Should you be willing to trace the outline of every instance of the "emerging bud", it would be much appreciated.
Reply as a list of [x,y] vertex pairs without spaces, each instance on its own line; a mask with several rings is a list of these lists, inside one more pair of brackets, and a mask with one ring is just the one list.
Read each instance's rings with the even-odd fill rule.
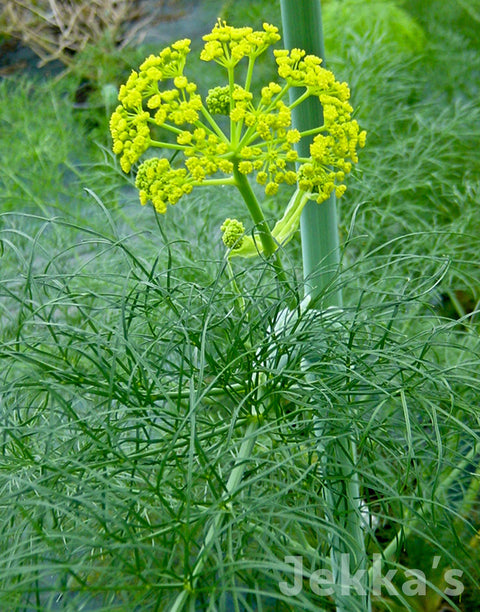
[[226,247],[234,250],[241,248],[243,242],[245,230],[243,223],[235,219],[227,218],[224,222],[221,227],[222,235],[222,240]]

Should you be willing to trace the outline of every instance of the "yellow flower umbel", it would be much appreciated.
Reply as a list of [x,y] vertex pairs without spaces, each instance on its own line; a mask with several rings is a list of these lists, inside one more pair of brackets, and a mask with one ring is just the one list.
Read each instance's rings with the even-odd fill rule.
[[[337,81],[332,73],[321,66],[322,60],[299,49],[274,51],[279,81],[266,84],[256,97],[251,88],[254,65],[257,57],[280,40],[277,28],[266,23],[260,32],[248,27],[235,28],[219,20],[210,34],[204,36],[205,44],[199,58],[217,63],[226,71],[226,83],[210,90],[204,102],[197,92],[197,86],[183,74],[191,42],[187,39],[179,41],[146,59],[138,71],[133,71],[119,93],[119,103],[110,120],[114,152],[119,155],[122,169],[128,173],[151,147],[180,152],[174,167],[166,157],[148,159],[138,166],[136,182],[142,204],[151,201],[158,212],[163,213],[197,185],[222,184],[236,185],[240,190],[257,226],[263,218],[253,207],[258,207],[248,182],[249,174],[263,187],[267,196],[275,196],[281,184],[297,185],[306,197],[292,199],[303,207],[308,196],[321,204],[333,191],[340,197],[345,190],[344,180],[357,160],[357,149],[365,144],[365,134],[352,117],[348,85]],[[291,127],[291,110],[310,96],[318,97],[323,107],[324,124],[302,133]],[[299,157],[295,146],[303,138],[311,139],[310,158]],[[271,243],[262,247],[268,256],[277,246],[266,224],[261,233],[262,241],[270,233]],[[240,61],[247,61],[246,77],[239,83],[235,70]],[[300,91],[299,97],[290,104],[288,94],[293,86]],[[215,117],[227,116],[227,125]],[[158,141],[160,132],[167,136]],[[290,211],[289,218],[299,218]]]

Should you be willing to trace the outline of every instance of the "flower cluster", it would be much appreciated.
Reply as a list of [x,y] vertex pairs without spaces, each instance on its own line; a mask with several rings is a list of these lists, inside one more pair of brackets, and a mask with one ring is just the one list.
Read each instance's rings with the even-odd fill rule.
[[178,135],[177,140],[181,145],[185,145],[184,153],[186,158],[185,164],[189,171],[192,178],[198,182],[203,182],[206,176],[216,174],[219,170],[226,174],[231,174],[233,171],[233,162],[226,158],[229,152],[229,148],[227,143],[213,132],[208,134],[204,127],[194,129],[193,133],[188,131],[184,131]]
[[[231,101],[230,88],[228,85],[222,86],[215,87],[209,90],[206,100],[207,109],[212,114],[229,115]],[[235,87],[239,87],[237,84]]]
[[334,130],[329,135],[317,134],[310,146],[311,159],[299,166],[298,179],[299,188],[305,191],[313,193],[319,203],[328,198],[334,190],[338,198],[345,193],[346,187],[343,183],[346,174],[352,170],[352,162],[356,163],[358,159],[356,150],[357,146],[361,147],[365,146],[366,133],[360,130],[356,119],[337,123]]
[[255,32],[249,27],[236,28],[228,25],[219,19],[215,25],[211,33],[203,37],[206,43],[200,57],[204,61],[214,61],[227,68],[232,68],[240,62],[245,56],[254,59],[260,55],[270,46],[276,43],[280,38],[277,27],[264,23],[263,26],[264,32],[259,31]]
[[227,218],[224,222],[221,227],[222,235],[222,240],[226,247],[235,250],[241,248],[244,238],[245,228],[242,222],[235,219]]
[[110,122],[110,128],[113,140],[113,153],[121,155],[120,161],[123,172],[129,172],[133,164],[137,162],[142,155],[149,147],[151,143],[150,132],[148,121],[150,117],[149,113],[141,110],[137,112],[130,112],[123,106],[119,106],[112,115]]
[[322,59],[314,55],[307,55],[305,51],[300,49],[293,49],[291,50],[275,50],[274,54],[278,68],[278,74],[283,79],[291,86],[298,87],[306,87],[311,95],[320,95],[331,88],[336,82],[333,73],[321,67]]
[[[118,99],[120,104],[114,111],[110,120],[110,128],[113,140],[113,151],[121,156],[120,161],[123,170],[128,173],[132,167],[152,144],[151,125],[163,126],[167,120],[176,125],[182,125],[187,122],[192,123],[198,119],[202,104],[201,98],[196,92],[197,86],[187,80],[183,73],[190,42],[187,38],[166,48],[157,56],[151,55],[141,65],[138,72],[132,71],[126,83],[120,87]],[[172,79],[176,87],[160,91],[159,82]]]
[[140,200],[143,206],[150,200],[158,213],[166,213],[167,203],[174,205],[183,195],[191,192],[192,188],[192,184],[187,178],[187,173],[185,169],[172,169],[167,159],[154,159],[145,160],[140,167],[137,174],[135,185],[139,191]]
[[[235,28],[219,20],[210,34],[204,36],[205,44],[200,56],[202,60],[216,62],[228,71],[228,84],[210,89],[204,103],[195,86],[184,74],[187,56],[190,51],[190,40],[181,40],[145,60],[137,72],[133,71],[119,93],[119,104],[113,114],[110,123],[114,152],[119,155],[122,169],[128,173],[151,146],[182,153],[178,158],[180,166],[173,168],[167,159],[150,159],[139,165],[137,182],[142,203],[151,200],[158,212],[165,212],[168,204],[173,204],[196,185],[222,182],[226,184],[234,184],[239,175],[252,175],[269,196],[275,195],[281,184],[296,185],[321,203],[334,191],[338,197],[345,191],[343,180],[357,160],[357,149],[365,144],[365,134],[352,117],[348,85],[337,81],[332,73],[321,66],[322,59],[298,49],[274,51],[279,80],[265,85],[256,97],[251,90],[252,71],[256,58],[280,39],[277,28],[265,23],[262,31],[254,31],[250,28]],[[292,127],[292,109],[310,96],[317,97],[323,108],[324,123],[303,133]],[[244,58],[248,58],[247,74],[242,84],[236,82],[234,67]],[[301,138],[311,138],[310,157],[299,157],[296,147]],[[291,87],[299,88],[299,99],[289,104],[288,94]],[[227,116],[228,128],[214,120],[216,115]],[[167,136],[162,140],[156,140],[156,134],[163,132]]]
[[352,168],[352,163],[358,162],[357,148],[365,145],[366,133],[360,130],[358,123],[350,117],[353,111],[349,102],[350,92],[347,84],[336,81],[332,72],[321,67],[322,59],[312,55],[308,55],[300,49],[274,51],[280,77],[286,81],[289,87],[305,88],[305,95],[317,96],[322,106],[324,123],[310,146],[311,158],[303,161],[299,166],[297,176],[299,188],[313,194],[319,203],[328,198],[334,190],[338,198],[347,190],[343,181]]

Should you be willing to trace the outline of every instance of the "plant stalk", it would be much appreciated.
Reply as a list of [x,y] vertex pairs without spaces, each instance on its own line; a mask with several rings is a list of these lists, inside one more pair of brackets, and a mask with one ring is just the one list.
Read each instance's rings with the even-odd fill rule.
[[280,284],[289,289],[289,284],[280,257],[275,240],[272,233],[250,184],[246,176],[238,170],[238,165],[235,164],[233,173],[236,186],[240,192],[247,207],[258,232],[258,236],[262,244],[264,256],[267,258],[272,256],[275,273]]
[[[361,582],[366,594],[359,594],[353,589],[346,604],[341,598],[344,564],[342,560],[345,553],[349,554],[349,571],[353,576],[358,570],[366,570],[367,561],[362,523],[360,487],[356,465],[356,446],[351,436],[325,443],[326,432],[323,427],[315,428],[320,454],[324,457],[325,475],[328,480],[326,499],[327,515],[332,523],[331,552],[332,569],[335,585],[336,612],[368,611],[372,609],[368,591],[368,573],[364,571]],[[343,304],[341,289],[331,287],[340,267],[340,253],[335,195],[320,205],[310,200],[303,210],[300,223],[305,291],[314,306],[321,300],[323,309],[329,306],[341,308]],[[285,49],[300,48],[325,60],[320,0],[280,0]],[[306,134],[296,146],[299,157],[310,157],[311,134],[324,123],[322,106],[318,98],[312,96],[296,106],[295,102],[305,93],[301,88],[290,88],[293,127]],[[317,406],[317,411],[324,411],[324,406]]]
[[277,245],[274,240],[267,222],[266,221],[257,199],[246,176],[239,171],[236,163],[234,166],[234,177],[235,183],[247,207],[258,232],[258,235],[262,244],[264,254],[267,258],[274,253]]
[[[333,193],[328,200],[318,205],[313,199],[306,204],[300,220],[305,289],[314,304],[322,296],[323,307],[333,306],[342,307],[342,295],[340,289],[331,290],[327,296],[324,292],[330,287],[339,270],[340,258],[336,204],[335,197]],[[320,0],[281,0],[282,20],[285,49],[299,48],[304,49],[307,53],[316,55],[324,59],[325,55],[323,39]],[[324,123],[321,102],[314,96],[310,96],[297,106],[292,107],[292,125],[302,133],[313,131]],[[310,146],[312,139],[304,136],[297,145],[297,151],[300,158],[310,158]],[[291,87],[289,93],[291,106],[304,94],[304,89]]]

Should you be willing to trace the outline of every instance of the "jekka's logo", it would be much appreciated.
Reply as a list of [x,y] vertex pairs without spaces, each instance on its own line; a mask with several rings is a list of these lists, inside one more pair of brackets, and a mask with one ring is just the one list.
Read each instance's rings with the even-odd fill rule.
[[[319,569],[310,573],[304,570],[302,555],[285,556],[284,563],[293,565],[293,581],[279,581],[279,589],[283,595],[294,597],[300,593],[305,587],[306,579],[312,592],[320,596],[331,596],[337,593],[343,596],[349,596],[353,591],[360,596],[366,596],[368,590],[374,596],[382,596],[382,590],[392,596],[426,596],[428,580],[424,571],[417,569],[388,569],[384,574],[383,569],[384,561],[381,554],[373,554],[370,569],[359,569],[353,575],[350,570],[350,556],[348,552],[340,555],[339,579],[335,583],[332,571],[325,568]],[[446,569],[443,574],[444,589],[443,594],[447,596],[460,596],[465,588],[460,579],[463,575],[463,570],[457,569]],[[441,556],[434,556],[432,560],[432,569],[438,568]]]

